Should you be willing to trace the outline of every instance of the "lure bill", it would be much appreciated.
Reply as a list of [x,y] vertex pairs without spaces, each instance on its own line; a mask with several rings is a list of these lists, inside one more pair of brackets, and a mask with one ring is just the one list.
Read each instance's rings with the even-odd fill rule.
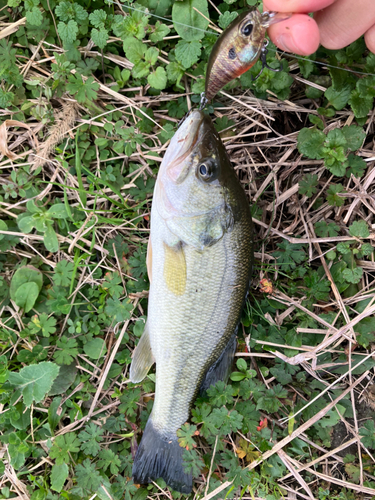
[[134,352],[130,372],[131,382],[138,383],[145,377],[152,364],[156,361],[156,384],[154,405],[136,454],[133,467],[133,482],[143,484],[162,477],[170,488],[188,494],[192,488],[192,475],[184,469],[183,449],[178,443],[177,430],[188,420],[192,403],[199,391],[203,391],[219,380],[227,380],[236,348],[236,332],[246,293],[249,285],[253,256],[251,215],[248,201],[210,117],[201,111],[193,111],[186,118],[172,139],[161,165],[155,187],[151,215],[151,230],[147,258],[147,266],[151,284],[150,289],[147,321],[144,332]]
[[209,102],[222,87],[248,70],[255,64],[262,53],[264,46],[266,29],[271,25],[289,18],[291,14],[268,12],[260,13],[256,8],[244,12],[237,17],[218,38],[211,52],[208,63],[206,76],[205,97]]

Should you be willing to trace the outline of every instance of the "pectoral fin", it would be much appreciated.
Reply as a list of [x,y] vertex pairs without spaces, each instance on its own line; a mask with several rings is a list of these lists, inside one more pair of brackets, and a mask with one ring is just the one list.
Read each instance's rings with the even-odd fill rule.
[[149,370],[155,361],[151,350],[150,339],[148,327],[146,323],[144,331],[140,340],[134,351],[131,365],[130,370],[130,379],[132,383],[137,383],[142,381],[146,376]]
[[164,243],[164,273],[163,273],[166,284],[169,290],[176,295],[179,296],[184,294],[186,286],[186,262],[183,248],[181,244],[176,245],[176,247],[171,247]]

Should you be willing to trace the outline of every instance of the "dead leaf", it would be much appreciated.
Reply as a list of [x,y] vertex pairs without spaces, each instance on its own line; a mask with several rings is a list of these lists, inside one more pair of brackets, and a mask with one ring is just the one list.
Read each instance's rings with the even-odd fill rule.
[[0,127],[0,153],[8,157],[9,159],[14,160],[17,156],[10,151],[9,150],[7,146],[7,120],[5,120]]
[[260,282],[260,290],[262,293],[271,294],[273,293],[273,290],[272,281],[266,278],[263,278]]
[[250,463],[258,459],[261,454],[259,451],[255,450],[255,449],[252,444],[241,438],[239,442],[238,446],[235,446],[235,451],[238,456],[240,459],[244,459],[246,456],[246,463]]
[[242,459],[246,456],[246,451],[240,448],[236,448],[236,452],[239,458]]
[[9,159],[14,160],[19,157],[8,149],[7,138],[8,140],[7,133],[7,128],[12,127],[19,127],[26,128],[30,133],[34,142],[35,148],[38,149],[38,141],[30,126],[22,122],[15,120],[5,120],[0,126],[0,154],[7,156]]
[[257,431],[261,431],[263,429],[268,427],[268,423],[267,418],[264,418],[264,420],[260,420],[260,423],[258,427],[257,426]]

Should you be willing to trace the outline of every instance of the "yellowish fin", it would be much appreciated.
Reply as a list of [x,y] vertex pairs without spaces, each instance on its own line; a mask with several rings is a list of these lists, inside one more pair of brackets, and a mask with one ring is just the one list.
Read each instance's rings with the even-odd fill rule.
[[186,286],[186,262],[184,252],[182,246],[178,245],[175,249],[164,243],[165,256],[164,265],[164,278],[168,288],[174,295],[180,296],[184,294]]
[[137,383],[142,381],[146,376],[149,370],[155,361],[151,350],[150,339],[148,327],[146,322],[144,331],[140,340],[133,354],[133,357],[130,369],[130,378],[133,383]]

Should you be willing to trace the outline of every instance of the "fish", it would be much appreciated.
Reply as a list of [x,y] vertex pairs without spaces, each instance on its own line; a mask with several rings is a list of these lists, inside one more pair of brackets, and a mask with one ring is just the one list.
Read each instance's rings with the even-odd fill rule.
[[147,374],[152,365],[156,361],[156,380],[154,404],[135,456],[132,473],[135,484],[144,484],[161,477],[169,487],[182,493],[189,493],[192,488],[192,475],[184,470],[183,449],[178,443],[177,431],[189,418],[191,407],[198,393],[204,391],[219,380],[227,380],[236,350],[236,334],[241,312],[249,286],[253,259],[252,222],[249,203],[220,138],[209,115],[195,109],[185,119],[173,137],[160,166],[153,194],[150,224],[151,229],[147,253],[147,266],[150,284],[147,320],[144,331],[134,351],[130,371],[130,381],[138,384]]
[[232,22],[221,34],[214,45],[209,57],[206,74],[205,91],[205,98],[209,101],[214,97],[219,90],[232,80],[238,77],[250,69],[257,61],[262,52],[264,46],[266,29],[273,24],[287,19],[293,14],[287,13],[263,12],[262,15],[256,7],[245,11],[235,18]]

